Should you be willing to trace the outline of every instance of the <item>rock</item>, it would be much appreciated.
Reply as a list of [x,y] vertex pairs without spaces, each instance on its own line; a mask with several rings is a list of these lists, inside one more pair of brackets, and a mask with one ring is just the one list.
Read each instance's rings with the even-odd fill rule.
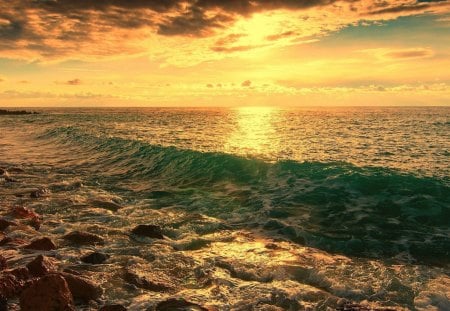
[[6,237],[1,240],[0,241],[0,246],[11,245],[16,247],[24,244],[28,241],[26,241],[22,239],[16,238]]
[[7,266],[7,261],[5,257],[1,255],[0,256],[0,271],[4,270],[6,269],[8,265]]
[[4,271],[0,277],[0,297],[9,298],[14,296],[20,293],[24,287],[27,280],[28,280],[29,276],[28,270],[25,268],[19,268],[12,270],[8,271]]
[[0,176],[8,175],[8,173],[5,169],[1,168],[0,169]]
[[6,176],[5,179],[6,182],[18,182],[18,180],[12,177],[8,176]]
[[146,237],[157,239],[163,239],[164,237],[163,235],[160,227],[155,225],[137,225],[132,231],[133,234]]
[[0,218],[0,231],[4,231],[6,229],[10,226],[16,226],[18,225],[14,222],[6,220],[2,218]]
[[42,255],[38,255],[35,259],[26,265],[31,275],[38,277],[41,276],[48,274],[49,272],[53,272],[57,270],[57,268],[54,262],[48,258]]
[[86,232],[78,231],[74,231],[64,236],[64,239],[70,242],[77,244],[93,245],[94,244],[102,244],[104,243],[104,239],[98,235]]
[[170,298],[157,304],[153,309],[153,310],[158,311],[182,311],[186,310],[195,311],[208,311],[208,309],[201,306],[197,304],[189,302],[182,298]]
[[49,189],[45,188],[40,188],[30,193],[30,197],[33,198],[38,198],[48,196],[50,193]]
[[119,304],[115,304],[113,305],[106,305],[100,308],[99,311],[127,311],[127,308]]
[[115,212],[124,207],[116,203],[109,201],[95,200],[93,200],[89,202],[93,207],[106,209]]
[[29,287],[23,291],[20,297],[20,303],[21,311],[74,311],[75,309],[73,305],[73,298],[66,281],[61,275],[55,274],[49,274],[37,280]]
[[41,250],[46,251],[53,250],[57,248],[55,244],[51,239],[47,237],[42,237],[44,238],[39,238],[34,240],[29,244],[23,247],[26,249]]
[[94,253],[91,253],[82,257],[81,256],[81,261],[85,263],[96,264],[101,264],[105,261],[110,257],[109,255],[97,252],[92,252]]
[[103,293],[101,287],[89,280],[82,277],[67,273],[62,272],[61,274],[66,281],[72,294],[75,299],[79,299],[87,303],[89,300],[94,300],[100,297]]
[[166,275],[159,271],[141,271],[138,269],[131,268],[126,270],[124,277],[125,281],[138,287],[149,290],[159,292],[165,292],[175,290],[176,286]]
[[26,219],[24,218],[38,218],[40,217],[38,214],[31,210],[25,207],[19,206],[18,207],[14,207],[11,212],[11,213],[14,217]]
[[0,297],[0,311],[8,311],[8,308],[7,299],[3,297]]

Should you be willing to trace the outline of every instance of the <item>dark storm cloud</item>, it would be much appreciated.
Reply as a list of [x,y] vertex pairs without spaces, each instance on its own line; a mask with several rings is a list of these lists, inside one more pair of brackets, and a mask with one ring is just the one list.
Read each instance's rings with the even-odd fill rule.
[[416,12],[422,12],[432,8],[450,6],[450,1],[446,0],[420,0],[415,3],[411,4],[403,4],[394,6],[390,6],[384,2],[382,3],[386,5],[379,5],[379,7],[385,7],[380,9],[379,9],[368,12],[369,15],[380,15],[393,13]]

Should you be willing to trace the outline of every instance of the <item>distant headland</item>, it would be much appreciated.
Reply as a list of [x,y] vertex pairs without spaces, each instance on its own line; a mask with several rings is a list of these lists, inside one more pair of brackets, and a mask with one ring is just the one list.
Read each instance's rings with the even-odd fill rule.
[[38,114],[38,112],[34,112],[23,110],[10,110],[0,109],[0,115],[25,115],[34,114]]

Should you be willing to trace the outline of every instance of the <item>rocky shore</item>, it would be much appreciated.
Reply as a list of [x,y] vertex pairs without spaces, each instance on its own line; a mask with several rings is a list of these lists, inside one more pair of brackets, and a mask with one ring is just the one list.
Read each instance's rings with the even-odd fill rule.
[[24,110],[10,110],[0,109],[0,116],[3,115],[25,115],[34,114],[38,114],[38,112],[32,112]]
[[[411,288],[403,284],[399,279],[402,275],[428,273],[425,267],[387,267],[370,260],[357,260],[301,246],[284,240],[268,238],[253,231],[235,230],[223,221],[201,215],[168,208],[162,210],[146,208],[139,202],[128,203],[118,197],[84,184],[82,180],[45,166],[41,168],[5,166],[0,172],[0,311],[92,310],[111,311],[134,310],[162,311],[167,310],[343,310],[351,311],[366,310],[409,310],[390,300],[419,304]],[[436,284],[447,282],[448,278],[440,278]],[[422,302],[424,306],[430,303],[425,296]],[[371,301],[366,299],[368,292],[374,297]],[[368,278],[374,284],[367,284]]]

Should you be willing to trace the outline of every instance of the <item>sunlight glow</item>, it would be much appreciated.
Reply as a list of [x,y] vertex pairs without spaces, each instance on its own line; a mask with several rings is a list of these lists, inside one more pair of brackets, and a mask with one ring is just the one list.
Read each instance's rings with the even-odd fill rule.
[[256,155],[269,154],[271,150],[276,150],[277,146],[276,142],[273,138],[275,131],[272,124],[273,118],[278,109],[274,107],[240,107],[233,110],[236,115],[236,130],[232,134],[225,147],[225,150],[243,155]]

